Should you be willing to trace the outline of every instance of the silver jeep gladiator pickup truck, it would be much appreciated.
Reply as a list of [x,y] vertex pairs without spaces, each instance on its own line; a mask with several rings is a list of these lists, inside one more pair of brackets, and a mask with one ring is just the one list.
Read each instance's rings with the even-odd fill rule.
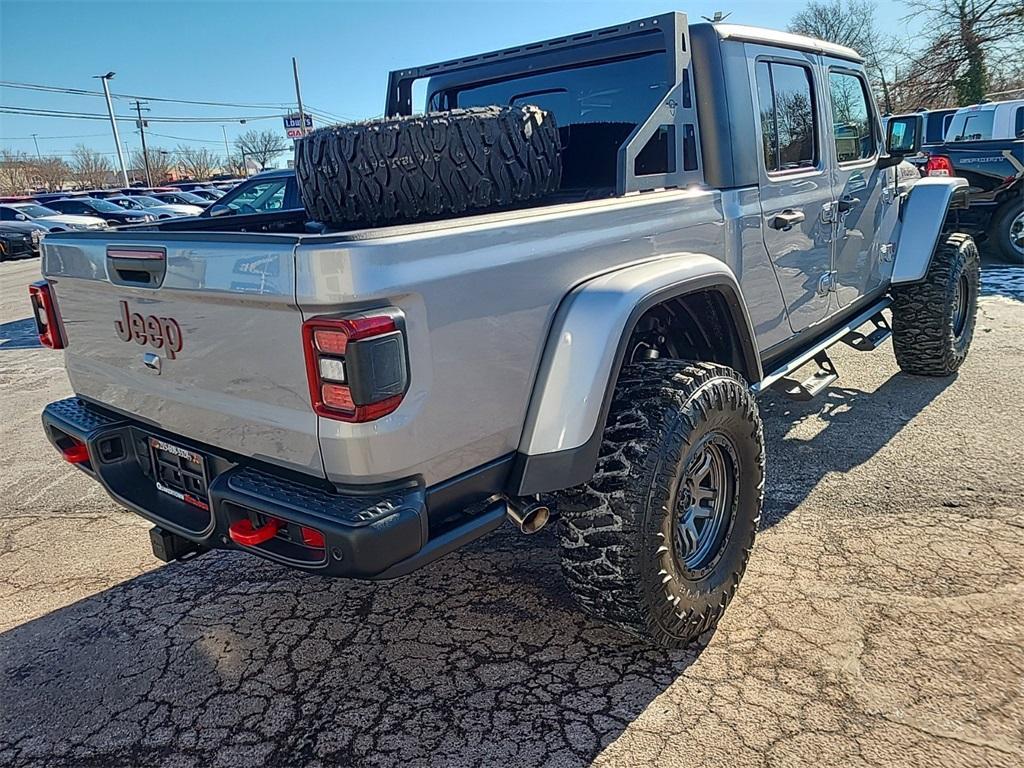
[[[963,179],[920,177],[901,157],[916,154],[922,134],[919,115],[881,122],[857,52],[818,40],[724,23],[689,25],[683,13],[670,13],[595,31],[391,73],[384,119],[320,129],[297,143],[296,173],[305,210],[252,220],[240,215],[45,238],[42,281],[30,288],[41,340],[64,354],[75,397],[48,405],[42,416],[46,434],[63,457],[96,479],[117,501],[153,523],[153,550],[166,561],[216,549],[236,549],[325,576],[388,579],[409,573],[511,520],[529,534],[557,515],[566,583],[581,606],[596,616],[665,646],[682,646],[712,629],[733,596],[749,559],[762,507],[765,454],[756,397],[770,387],[806,400],[838,377],[827,350],[838,342],[869,352],[891,336],[900,368],[917,375],[952,375],[965,358],[974,329],[980,263],[972,239],[952,231],[950,210],[963,205]],[[413,113],[412,84],[426,80],[426,111]]]

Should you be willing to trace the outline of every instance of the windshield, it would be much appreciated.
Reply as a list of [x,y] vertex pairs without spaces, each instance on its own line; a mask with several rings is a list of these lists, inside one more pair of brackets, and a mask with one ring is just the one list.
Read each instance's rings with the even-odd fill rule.
[[175,193],[168,193],[170,196],[175,197],[188,202],[203,205],[208,202],[202,198],[189,192],[177,192]]
[[982,111],[966,111],[958,112],[953,118],[947,133],[947,141],[952,142],[978,141],[991,139],[993,130],[994,110],[989,109]]
[[152,208],[151,207],[168,205],[167,203],[153,197],[138,195],[131,197],[131,200],[144,207]]
[[13,206],[20,212],[32,218],[62,215],[58,211],[36,204],[23,204],[21,205]]
[[225,205],[235,212],[250,213],[277,210],[283,208],[287,179],[280,177],[253,182],[245,186],[241,186],[230,194],[221,198],[218,205]]
[[123,209],[107,200],[99,199],[90,199],[87,204],[94,209],[101,212],[112,213],[119,213],[123,212]]

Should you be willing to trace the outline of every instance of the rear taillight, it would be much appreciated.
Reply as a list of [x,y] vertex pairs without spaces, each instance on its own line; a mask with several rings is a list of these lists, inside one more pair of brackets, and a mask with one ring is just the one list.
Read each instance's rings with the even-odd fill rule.
[[30,299],[40,342],[43,346],[53,349],[61,349],[65,348],[64,338],[60,324],[55,300],[49,283],[44,280],[29,284]]
[[316,317],[303,323],[303,340],[311,401],[315,413],[328,418],[351,422],[366,422],[380,418],[394,411],[402,401],[409,382],[405,339],[401,311],[390,309],[373,311],[338,318]]
[[941,176],[946,177],[954,175],[954,170],[953,165],[949,157],[941,155],[930,155],[927,160],[925,166],[925,176]]

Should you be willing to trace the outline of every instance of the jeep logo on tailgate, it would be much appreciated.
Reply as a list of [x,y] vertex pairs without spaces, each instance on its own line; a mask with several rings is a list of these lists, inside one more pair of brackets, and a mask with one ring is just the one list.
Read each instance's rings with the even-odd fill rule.
[[133,340],[140,345],[149,345],[159,349],[164,349],[170,359],[174,359],[183,346],[182,328],[174,318],[153,315],[145,316],[138,312],[130,312],[127,301],[121,300],[120,305],[121,316],[114,324],[118,337],[123,341],[128,342]]

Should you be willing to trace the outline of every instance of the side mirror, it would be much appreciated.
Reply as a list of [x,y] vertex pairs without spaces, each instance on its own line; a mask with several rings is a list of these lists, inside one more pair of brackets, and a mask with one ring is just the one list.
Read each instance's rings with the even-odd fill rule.
[[28,219],[27,215],[22,214],[18,213],[20,214],[16,214],[16,219],[19,221],[27,221]]
[[886,146],[889,158],[881,158],[880,163],[881,167],[890,167],[897,164],[905,158],[919,153],[923,135],[924,121],[922,116],[918,114],[909,114],[889,118],[886,128]]
[[207,209],[210,217],[217,217],[231,215],[234,211],[229,206],[219,203],[215,203]]

